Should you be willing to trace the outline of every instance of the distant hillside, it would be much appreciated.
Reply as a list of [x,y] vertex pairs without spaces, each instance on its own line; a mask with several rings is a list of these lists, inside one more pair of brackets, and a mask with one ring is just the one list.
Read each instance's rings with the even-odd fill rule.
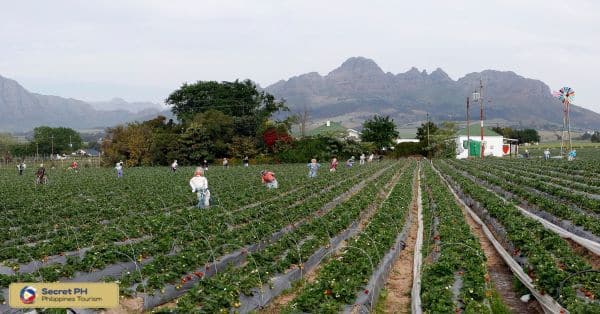
[[[150,119],[161,112],[157,109],[148,109],[135,113],[125,110],[96,110],[88,103],[75,99],[44,95],[29,92],[16,81],[0,76],[0,131],[28,131],[39,125],[58,126],[64,126],[79,129],[101,128],[129,121]],[[170,111],[161,113],[171,116]]]
[[[349,126],[354,126],[374,114],[389,114],[400,124],[424,120],[427,112],[436,120],[465,120],[465,100],[479,84],[480,77],[484,79],[485,94],[491,97],[491,103],[485,103],[485,119],[507,120],[510,124],[548,129],[552,129],[562,125],[562,105],[551,96],[550,88],[541,81],[525,78],[513,72],[488,70],[478,73],[470,73],[454,82],[440,67],[431,73],[413,68],[405,73],[394,74],[384,71],[372,60],[361,57],[353,57],[344,62],[341,66],[324,76],[314,72],[304,74],[280,81],[264,89],[277,97],[286,99],[289,107],[297,112],[306,106],[310,109],[311,118],[319,120],[330,119],[345,122]],[[600,128],[600,114],[577,106],[572,106],[571,119],[573,128]],[[471,117],[479,119],[479,105],[472,105]]]
[[137,113],[142,111],[153,110],[151,109],[160,111],[169,109],[166,106],[155,103],[149,102],[128,102],[121,98],[114,98],[108,101],[87,101],[94,109],[99,110],[107,111],[116,110],[126,110],[133,113]]

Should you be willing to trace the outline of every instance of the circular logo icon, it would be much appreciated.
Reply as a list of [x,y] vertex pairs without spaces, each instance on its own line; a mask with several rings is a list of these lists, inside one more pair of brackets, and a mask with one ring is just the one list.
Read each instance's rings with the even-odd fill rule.
[[36,295],[36,289],[30,286],[26,286],[20,290],[20,299],[23,304],[31,304],[34,302]]

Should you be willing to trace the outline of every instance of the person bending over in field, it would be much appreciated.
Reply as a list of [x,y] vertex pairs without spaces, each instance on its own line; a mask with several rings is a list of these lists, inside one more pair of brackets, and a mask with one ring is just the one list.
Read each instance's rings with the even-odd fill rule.
[[261,173],[262,179],[262,183],[265,184],[268,189],[277,189],[278,187],[278,183],[273,172],[265,170],[264,169]]
[[47,183],[48,177],[47,179],[46,170],[43,164],[40,164],[40,166],[36,172],[36,183],[39,184],[43,184]]
[[311,178],[313,178],[317,176],[317,171],[320,167],[321,166],[318,162],[317,164],[317,160],[313,158],[309,164],[307,164],[308,169],[309,167],[309,172],[308,176]]
[[204,175],[204,171],[202,167],[197,167],[194,173],[194,177],[190,179],[189,183],[192,189],[192,193],[197,193],[198,201],[197,208],[205,208],[209,207],[210,201],[210,192],[208,189],[208,182]]
[[337,158],[333,158],[330,164],[329,171],[331,172],[335,172],[337,170],[338,162]]
[[79,171],[78,164],[76,161],[73,161],[68,169],[71,170],[75,171],[77,173]]

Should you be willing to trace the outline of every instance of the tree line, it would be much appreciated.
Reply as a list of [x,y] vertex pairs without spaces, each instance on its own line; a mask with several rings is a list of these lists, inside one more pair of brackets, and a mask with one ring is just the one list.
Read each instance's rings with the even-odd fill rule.
[[333,157],[347,158],[365,153],[378,151],[391,146],[398,134],[393,120],[388,117],[374,117],[365,123],[365,132],[361,142],[326,136],[304,137],[300,139],[294,139],[291,134],[292,125],[299,122],[299,116],[291,115],[284,119],[278,120],[273,118],[275,113],[290,111],[283,100],[276,100],[274,96],[257,88],[250,80],[231,82],[198,81],[192,84],[184,84],[168,96],[165,102],[171,106],[177,120],[168,120],[162,116],[143,122],[134,122],[107,129],[101,145],[105,162],[109,164],[122,160],[130,166],[164,165],[176,160],[181,164],[197,164],[206,159],[210,162],[224,157],[237,159],[241,159],[245,156],[265,162],[305,162],[313,158],[327,160]]

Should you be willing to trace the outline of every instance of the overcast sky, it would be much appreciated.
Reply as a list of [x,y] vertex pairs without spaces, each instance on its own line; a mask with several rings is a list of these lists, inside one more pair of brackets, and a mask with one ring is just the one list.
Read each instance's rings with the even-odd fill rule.
[[326,74],[351,56],[363,56],[375,60],[385,72],[404,72],[415,66],[430,72],[441,66],[453,79],[486,69],[511,70],[523,76],[543,80],[555,91],[565,84],[575,89],[577,104],[600,112],[600,96],[596,95],[600,70],[600,1],[528,1],[524,0],[472,1],[287,1],[283,0],[229,1],[151,1],[147,0],[131,1],[26,1],[0,0],[0,75],[15,79],[31,91],[86,100],[99,100],[122,97],[130,101],[162,101],[182,83],[200,80],[229,80],[249,78],[264,86],[292,76],[312,71]]

